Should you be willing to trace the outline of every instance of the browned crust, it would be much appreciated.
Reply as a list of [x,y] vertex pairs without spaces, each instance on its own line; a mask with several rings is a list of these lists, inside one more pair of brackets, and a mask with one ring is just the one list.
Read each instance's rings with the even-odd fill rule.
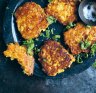
[[74,54],[75,55],[80,53],[83,52],[88,52],[90,47],[88,49],[84,50],[83,51],[80,47],[80,43],[81,41],[85,41],[86,40],[91,42],[92,45],[95,41],[96,43],[96,26],[94,26],[90,28],[89,28],[84,25],[80,23],[77,23],[76,27],[72,28],[65,32],[64,33],[64,40],[65,42],[69,47],[73,55]]
[[70,67],[73,62],[74,60],[75,62],[75,59],[72,55],[68,53],[69,52],[62,47],[64,46],[59,45],[61,44],[55,41],[49,40],[45,42],[45,43],[41,48],[41,50],[39,54],[39,60],[42,65],[43,69],[44,72],[48,74],[47,75],[51,76],[55,76],[59,73],[64,72],[64,69],[68,68],[69,67]]
[[33,2],[26,2],[26,3],[17,9],[15,15],[18,28],[18,30],[19,30],[21,34],[24,39],[28,39],[35,38],[39,36],[42,30],[45,30],[48,26],[49,25],[46,19],[46,15],[44,11],[41,7],[41,6]]
[[45,12],[49,15],[50,15],[54,17],[61,23],[64,25],[70,24],[69,23],[77,20],[76,13],[77,10],[76,9],[77,1],[75,0],[54,0],[50,3],[49,4],[45,10]]
[[8,46],[7,50],[3,52],[5,53],[3,54],[7,57],[10,57],[12,61],[13,60],[16,59],[21,66],[23,70],[24,73],[29,76],[32,74],[33,74],[34,66],[34,60],[33,56],[28,55],[27,52],[26,47],[22,46],[21,47],[18,43],[12,44],[14,43],[10,43]]

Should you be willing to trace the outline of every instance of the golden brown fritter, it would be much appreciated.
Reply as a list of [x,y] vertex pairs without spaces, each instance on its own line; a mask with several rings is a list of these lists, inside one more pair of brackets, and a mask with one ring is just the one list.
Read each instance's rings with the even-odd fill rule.
[[65,25],[69,24],[71,22],[76,21],[77,17],[76,19],[76,7],[77,1],[75,0],[52,0],[51,4],[50,2],[49,4],[45,10],[47,14],[52,16],[54,17],[59,21],[61,21],[59,22]]
[[32,74],[33,74],[34,66],[34,60],[33,56],[28,55],[27,52],[26,47],[22,46],[21,47],[18,43],[12,44],[14,43],[10,43],[8,46],[7,50],[3,52],[5,53],[3,54],[7,57],[10,57],[12,61],[13,60],[16,59],[23,69],[24,73],[29,76]]
[[28,2],[26,3],[17,9],[15,15],[18,28],[18,30],[19,30],[21,34],[24,39],[29,39],[38,37],[42,30],[44,31],[48,26],[48,23],[46,19],[46,15],[44,11],[41,7],[41,6],[33,2]]
[[92,44],[95,42],[96,42],[96,26],[91,27],[89,28],[86,26],[80,23],[77,23],[76,27],[72,28],[65,32],[64,33],[64,40],[65,42],[69,47],[73,55],[74,54],[75,55],[80,53],[83,52],[87,52],[90,50],[88,49],[82,50],[80,47],[80,43],[81,41],[85,41],[86,40]]
[[67,50],[65,50],[61,44],[55,41],[49,40],[45,42],[45,43],[41,48],[41,50],[39,54],[39,60],[42,65],[43,69],[44,72],[48,74],[47,75],[51,76],[55,76],[59,73],[64,72],[64,69],[68,68],[69,67],[70,67],[73,62],[74,60],[75,62],[75,58],[70,54],[69,54]]

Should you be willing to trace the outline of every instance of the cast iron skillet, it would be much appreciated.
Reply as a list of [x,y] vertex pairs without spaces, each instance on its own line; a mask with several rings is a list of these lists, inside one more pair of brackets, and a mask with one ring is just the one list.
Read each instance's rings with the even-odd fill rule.
[[[10,0],[8,7],[7,6],[4,19],[3,28],[3,34],[6,45],[9,43],[12,43],[17,42],[21,43],[23,39],[22,39],[20,34],[18,30],[17,31],[17,26],[15,22],[15,18],[14,18],[13,14],[18,7],[26,2],[30,1],[32,0]],[[74,62],[70,69],[65,70],[65,72],[57,75],[58,76],[52,77],[50,77],[45,74],[41,69],[41,67],[38,61],[36,61],[35,66],[34,75],[39,77],[46,78],[63,78],[74,75],[75,74],[77,74],[85,70],[94,62],[95,58],[96,57],[91,57],[93,58],[90,58],[86,60],[83,60],[85,61],[81,64],[76,64],[78,63]],[[60,34],[62,39],[60,40],[62,44],[63,45],[64,45],[63,41],[63,37],[62,33],[64,32],[64,28],[65,28],[63,25],[58,22],[54,24],[53,23],[50,27],[49,25],[49,28],[55,28],[56,30],[55,29],[55,34]],[[40,4],[42,7],[46,7],[48,3],[48,1],[46,0],[33,0],[31,1],[38,3],[36,4]],[[37,45],[40,47],[42,45],[43,45],[42,39],[40,36],[40,41]],[[10,67],[10,69],[13,65],[18,65],[14,63],[13,63]],[[16,66],[14,66],[13,70],[14,69],[15,69]],[[17,73],[22,73],[23,76],[23,74],[20,70],[20,72]]]

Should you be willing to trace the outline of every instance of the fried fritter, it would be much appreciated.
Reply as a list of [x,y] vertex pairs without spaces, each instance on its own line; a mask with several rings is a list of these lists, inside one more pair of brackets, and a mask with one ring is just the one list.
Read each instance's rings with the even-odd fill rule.
[[48,74],[47,75],[51,76],[55,76],[60,73],[65,71],[63,70],[65,69],[71,66],[71,65],[75,60],[75,59],[72,55],[68,53],[68,51],[64,49],[62,45],[58,42],[50,40],[46,41],[45,43],[41,48],[41,50],[39,54],[39,60],[42,65],[43,69],[44,72]]
[[13,60],[16,59],[23,69],[24,73],[29,76],[32,74],[33,74],[34,66],[34,60],[33,56],[27,54],[27,52],[26,47],[22,46],[21,47],[18,43],[12,44],[14,43],[10,43],[8,46],[7,50],[3,52],[5,53],[3,54],[7,57],[10,57],[12,61]]
[[51,4],[50,2],[49,4],[45,10],[47,14],[52,16],[56,18],[58,21],[64,25],[66,25],[70,23],[71,22],[76,21],[77,17],[76,19],[76,8],[77,0],[52,0]]
[[26,3],[17,9],[15,15],[18,28],[18,30],[19,30],[21,34],[24,39],[29,39],[38,37],[40,35],[41,31],[44,31],[48,26],[49,25],[46,19],[47,16],[46,15],[44,11],[41,7],[41,6],[33,2],[28,2]]
[[74,54],[75,55],[80,53],[83,52],[89,52],[89,48],[87,49],[82,50],[80,46],[80,42],[83,41],[87,40],[88,41],[92,44],[96,42],[96,26],[90,27],[90,28],[80,23],[77,23],[76,27],[72,28],[65,32],[64,33],[64,40],[65,42],[69,47],[73,55]]

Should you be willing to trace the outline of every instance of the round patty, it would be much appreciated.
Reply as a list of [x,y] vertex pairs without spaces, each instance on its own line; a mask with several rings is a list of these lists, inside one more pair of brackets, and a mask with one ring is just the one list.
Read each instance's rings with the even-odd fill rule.
[[38,37],[42,30],[44,31],[48,26],[48,23],[46,19],[46,15],[44,11],[41,7],[41,6],[33,2],[28,2],[26,3],[17,9],[15,15],[18,28],[18,30],[19,30],[21,34],[24,39],[29,39]]
[[71,66],[72,62],[76,60],[75,59],[71,54],[69,54],[67,50],[65,50],[61,44],[55,41],[49,40],[45,42],[45,43],[41,48],[41,50],[39,54],[39,60],[42,65],[43,69],[44,72],[48,74],[47,75],[51,76],[55,76],[59,73],[64,72],[64,68],[65,69]]

